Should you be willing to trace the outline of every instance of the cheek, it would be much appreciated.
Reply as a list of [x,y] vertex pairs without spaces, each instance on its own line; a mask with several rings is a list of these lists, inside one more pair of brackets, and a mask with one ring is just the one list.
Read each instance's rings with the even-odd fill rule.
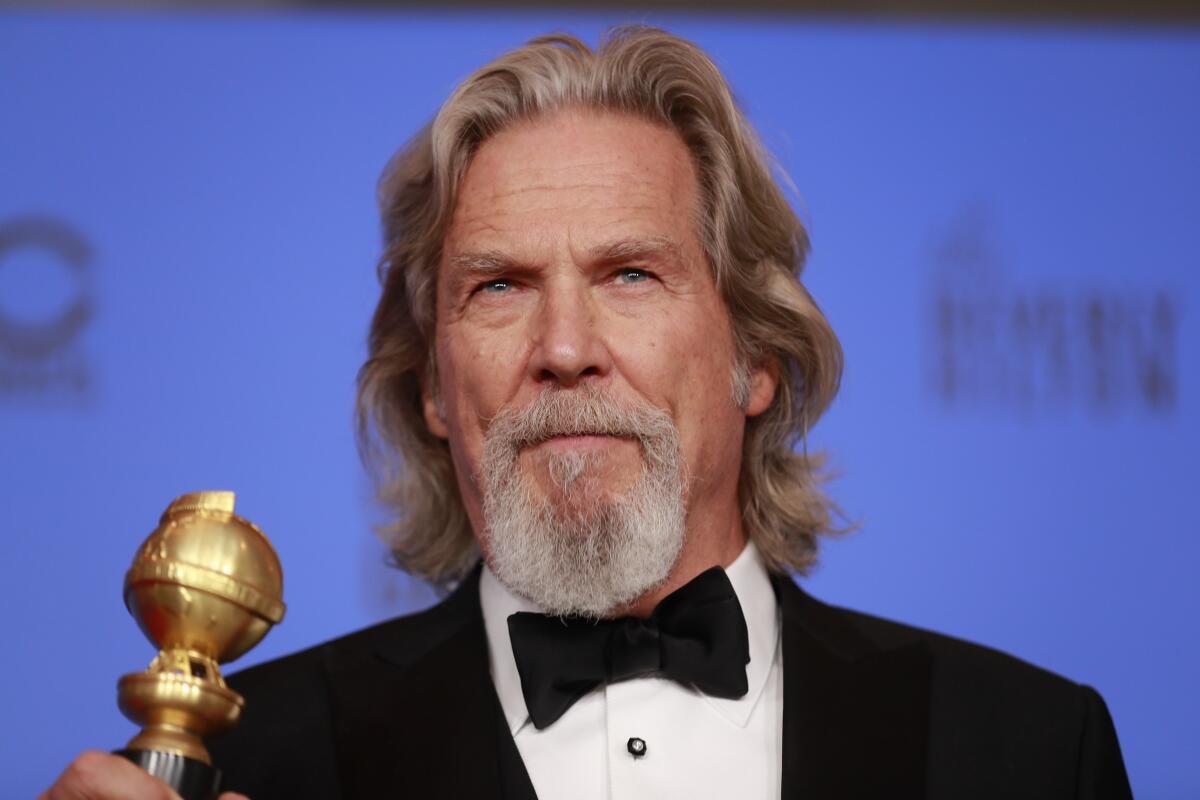
[[733,397],[733,353],[732,336],[723,317],[707,317],[690,329],[690,336],[681,329],[671,341],[670,354],[657,359],[672,372],[666,380],[676,394],[674,414],[689,467],[698,476],[723,471],[726,463],[740,463],[740,447],[745,413],[735,405]]
[[644,331],[634,334],[641,342],[634,357],[641,365],[644,373],[653,375],[658,384],[678,396],[677,401],[685,407],[713,405],[728,398],[733,364],[731,335],[720,318],[714,320],[708,315],[698,315],[699,319],[678,315],[671,318],[648,338]]
[[446,336],[439,343],[440,380],[452,447],[457,440],[463,453],[476,457],[480,454],[485,421],[493,417],[511,398],[520,381],[521,347],[504,337],[454,337]]
[[722,398],[727,397],[732,364],[730,335],[723,319],[706,308],[683,303],[666,305],[655,314],[644,314],[635,318],[623,317],[606,340],[622,375],[637,392],[672,414],[679,426],[687,424],[700,408],[714,401],[714,391]]

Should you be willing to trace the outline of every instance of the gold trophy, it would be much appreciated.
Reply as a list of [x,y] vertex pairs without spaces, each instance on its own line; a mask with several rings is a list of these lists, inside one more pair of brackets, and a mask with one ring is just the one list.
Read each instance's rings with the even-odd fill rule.
[[226,686],[217,665],[232,661],[257,644],[284,615],[280,559],[263,533],[253,524],[234,513],[235,494],[231,492],[200,492],[184,495],[171,503],[136,555],[123,583],[125,604],[143,632],[160,651],[145,672],[126,674],[118,683],[118,705],[127,718],[144,728],[119,753],[171,785],[185,800],[209,800],[219,792],[220,776],[200,738],[230,729],[240,719],[244,699]]

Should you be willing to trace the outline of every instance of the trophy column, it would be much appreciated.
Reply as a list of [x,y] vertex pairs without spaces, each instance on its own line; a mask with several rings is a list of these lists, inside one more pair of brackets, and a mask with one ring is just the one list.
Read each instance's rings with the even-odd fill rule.
[[123,675],[118,684],[118,704],[124,715],[143,728],[119,753],[166,782],[185,800],[211,800],[220,790],[220,776],[201,738],[231,729],[237,722],[245,705],[242,697],[226,686],[217,665],[232,661],[254,646],[283,617],[282,574],[278,557],[262,531],[234,513],[233,492],[203,492],[184,495],[172,502],[139,550],[125,578],[124,595],[127,608],[149,640],[161,650],[145,672]]

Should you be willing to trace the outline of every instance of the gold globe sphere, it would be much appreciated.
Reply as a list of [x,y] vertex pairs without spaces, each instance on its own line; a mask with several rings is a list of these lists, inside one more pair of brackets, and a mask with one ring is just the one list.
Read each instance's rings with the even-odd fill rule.
[[263,533],[255,525],[233,513],[235,496],[232,492],[202,492],[181,496],[163,513],[160,523],[141,546],[125,579],[125,603],[149,641],[161,650],[193,650],[221,663],[232,661],[254,646],[283,617],[282,572],[278,557]]
[[124,675],[118,683],[118,705],[126,716],[144,729],[127,744],[128,751],[156,751],[212,763],[201,738],[235,726],[245,705],[242,697],[226,686],[217,664],[234,660],[255,645],[283,616],[281,564],[271,544],[256,526],[234,513],[235,495],[231,492],[199,492],[178,497],[164,512],[158,525],[139,549],[125,578],[124,597],[128,610],[159,653],[145,672]]

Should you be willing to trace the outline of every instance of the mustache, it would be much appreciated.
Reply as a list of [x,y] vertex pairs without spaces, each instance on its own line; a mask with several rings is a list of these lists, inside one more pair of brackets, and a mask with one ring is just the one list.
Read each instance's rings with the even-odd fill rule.
[[[576,614],[599,618],[665,581],[685,539],[687,481],[678,434],[669,413],[631,392],[621,398],[607,387],[578,384],[570,388],[549,385],[527,404],[503,408],[491,421],[484,435],[484,451],[479,470],[490,564],[502,581],[552,614]],[[560,435],[591,435],[630,436],[638,440],[643,457],[632,484],[610,492],[590,480],[604,461],[604,455],[585,449],[549,453],[544,460],[550,486],[539,481],[534,469],[519,466],[521,449]]]
[[674,424],[666,411],[641,398],[619,400],[604,386],[586,385],[567,389],[549,387],[539,394],[532,403],[522,408],[505,407],[494,417],[485,436],[488,441],[515,451],[540,444],[554,437],[598,435],[636,439],[644,445],[675,434]]

